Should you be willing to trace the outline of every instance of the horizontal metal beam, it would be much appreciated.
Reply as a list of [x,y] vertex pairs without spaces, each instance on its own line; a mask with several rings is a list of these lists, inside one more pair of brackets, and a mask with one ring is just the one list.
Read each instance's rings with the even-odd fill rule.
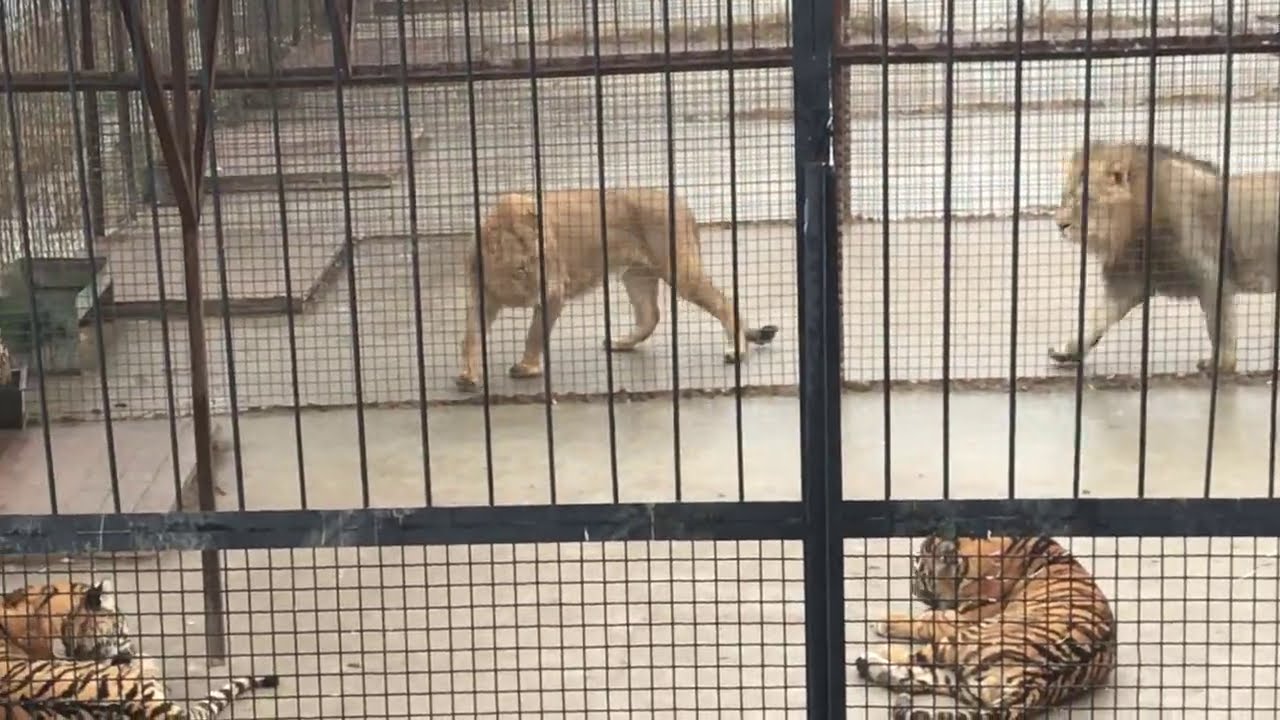
[[1210,536],[1229,537],[1280,536],[1280,499],[1254,498],[1229,499],[1167,498],[1085,498],[1063,499],[882,501],[854,501],[844,503],[842,530],[845,538],[909,537],[922,535],[941,527],[954,528],[958,534],[978,536],[988,534],[1046,534],[1060,536],[1129,537],[1177,537]]
[[798,503],[663,503],[659,504],[604,504],[383,509],[164,513],[121,515],[0,516],[0,554],[59,552],[70,553],[128,551],[335,547],[446,544],[718,539],[739,540],[774,538],[799,539],[802,529],[802,513]]
[[[601,55],[600,74],[607,76],[665,72],[688,72],[727,69],[731,65],[738,70],[790,67],[791,51],[788,47],[737,49],[731,54],[726,50],[673,52],[668,58],[663,52]],[[1150,41],[1139,39],[1097,39],[1090,45],[1081,40],[1055,41],[975,43],[956,47],[953,56],[955,63],[1036,61],[1148,57],[1153,53]],[[501,63],[472,63],[470,73],[464,63],[410,64],[402,73],[398,66],[354,64],[344,83],[356,86],[397,86],[403,77],[411,85],[465,82],[469,77],[476,80],[528,80],[530,72],[527,59]],[[332,90],[334,79],[332,65],[281,69],[274,77],[268,73],[219,69],[218,89],[310,88]],[[1156,42],[1155,54],[1160,57],[1220,55],[1226,51],[1226,37],[1221,35],[1165,37]],[[888,49],[888,65],[940,64],[946,61],[947,45],[942,43],[896,45]],[[592,56],[537,59],[536,77],[543,78],[594,76],[596,71]],[[82,90],[136,90],[140,79],[133,73],[79,71],[75,75],[76,86]],[[67,72],[15,73],[12,86],[15,92],[44,92],[65,91],[70,87]],[[844,65],[878,66],[886,62],[879,44],[841,46],[834,51],[836,61]],[[1280,35],[1233,35],[1230,48],[1233,54],[1280,54]],[[172,89],[172,78],[159,78],[161,88]],[[198,84],[194,74],[188,84]]]
[[[0,555],[150,551],[560,542],[802,539],[805,521],[802,504],[796,502],[603,504],[434,508],[164,513],[112,515],[0,516]],[[1084,499],[1072,500],[844,501],[837,519],[844,538],[916,537],[943,527],[968,535],[1042,533],[1060,536],[1134,537],[1204,536],[1280,536],[1280,499]]]

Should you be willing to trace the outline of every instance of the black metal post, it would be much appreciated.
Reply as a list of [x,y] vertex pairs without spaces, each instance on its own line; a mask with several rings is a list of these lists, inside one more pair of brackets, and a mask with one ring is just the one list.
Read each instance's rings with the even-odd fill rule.
[[843,560],[840,511],[841,507],[840,388],[841,333],[835,179],[831,161],[832,24],[836,18],[832,0],[793,3],[793,62],[798,260],[801,470],[802,498],[805,513],[804,560],[806,648],[806,693],[808,718],[841,719],[845,717],[845,653],[843,603]]
[[[86,90],[83,95],[86,165],[88,177],[88,192],[92,235],[101,237],[105,231],[105,213],[101,140],[101,126],[98,101],[98,91]],[[94,32],[92,24],[93,3],[89,0],[82,0],[79,4],[79,19],[80,61],[82,70],[92,70],[96,68],[95,57]]]

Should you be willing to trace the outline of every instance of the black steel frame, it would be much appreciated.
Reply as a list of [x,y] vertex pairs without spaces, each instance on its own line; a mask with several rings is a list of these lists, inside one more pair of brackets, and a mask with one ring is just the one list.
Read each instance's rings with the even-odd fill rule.
[[[333,25],[335,67],[220,73],[215,84],[228,88],[348,87],[365,84],[422,83],[712,69],[727,66],[739,69],[790,66],[794,73],[796,212],[799,305],[802,498],[799,502],[745,502],[507,506],[212,512],[213,500],[202,492],[201,511],[155,514],[0,516],[0,554],[83,553],[152,550],[202,551],[206,578],[218,583],[218,551],[244,549],[629,540],[800,540],[804,542],[808,715],[813,718],[844,718],[845,659],[842,543],[847,538],[910,537],[945,527],[959,533],[1023,532],[1120,537],[1179,535],[1252,536],[1280,535],[1280,498],[1178,499],[1123,499],[847,501],[841,496],[840,395],[841,324],[839,233],[836,200],[838,161],[832,154],[839,112],[832,113],[837,74],[846,66],[939,63],[997,60],[1020,62],[1036,59],[1151,57],[1174,55],[1280,52],[1280,36],[1254,35],[1058,42],[1015,42],[956,47],[949,42],[929,45],[846,45],[830,29],[842,11],[833,0],[794,1],[792,49],[757,49],[599,57],[587,66],[559,58],[500,66],[402,66],[394,72],[353,62],[350,47],[351,2],[326,2]],[[45,91],[143,90],[148,102],[159,108],[163,89],[194,87],[201,92],[193,133],[186,94],[171,114],[156,109],[161,149],[173,167],[185,227],[195,232],[214,66],[189,75],[179,31],[172,50],[177,79],[156,74],[145,36],[132,14],[135,0],[118,0],[142,70],[138,75],[89,69],[57,75],[5,73],[4,92]],[[192,242],[186,264],[192,338],[202,322],[198,259]],[[201,45],[214,48],[219,13],[217,0],[210,0],[201,16]],[[208,423],[208,391],[198,387],[197,412]],[[201,339],[193,351],[193,368],[206,365]],[[182,0],[170,0],[171,21],[180,22]],[[215,600],[206,608],[216,617],[222,606]]]

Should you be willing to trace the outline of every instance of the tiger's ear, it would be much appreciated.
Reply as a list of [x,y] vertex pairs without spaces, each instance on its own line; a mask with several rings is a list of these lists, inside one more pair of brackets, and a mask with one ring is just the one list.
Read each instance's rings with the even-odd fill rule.
[[84,604],[88,610],[113,610],[115,606],[114,589],[112,581],[108,579],[104,579],[99,582],[90,586],[86,594]]

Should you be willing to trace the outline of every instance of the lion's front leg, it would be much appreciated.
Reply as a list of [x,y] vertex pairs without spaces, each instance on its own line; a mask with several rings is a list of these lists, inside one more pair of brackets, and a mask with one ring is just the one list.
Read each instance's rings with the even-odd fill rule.
[[1070,337],[1049,349],[1048,356],[1057,363],[1077,363],[1082,361],[1087,352],[1097,345],[1110,327],[1121,321],[1127,313],[1143,301],[1143,284],[1126,281],[1112,281],[1106,283],[1106,300],[1103,308],[1094,310],[1087,315],[1084,336],[1084,347],[1082,348],[1073,330]]
[[542,357],[546,342],[562,310],[563,298],[559,293],[552,294],[548,291],[545,308],[541,305],[536,307],[526,336],[524,353],[521,360],[510,368],[509,375],[513,378],[533,378],[542,374]]
[[[479,293],[474,288],[469,292],[466,314],[466,324],[463,344],[461,370],[455,382],[459,390],[468,391],[476,389],[482,374],[483,363],[481,341],[481,325]],[[491,297],[485,297],[483,327],[486,332],[494,323],[502,307]]]

